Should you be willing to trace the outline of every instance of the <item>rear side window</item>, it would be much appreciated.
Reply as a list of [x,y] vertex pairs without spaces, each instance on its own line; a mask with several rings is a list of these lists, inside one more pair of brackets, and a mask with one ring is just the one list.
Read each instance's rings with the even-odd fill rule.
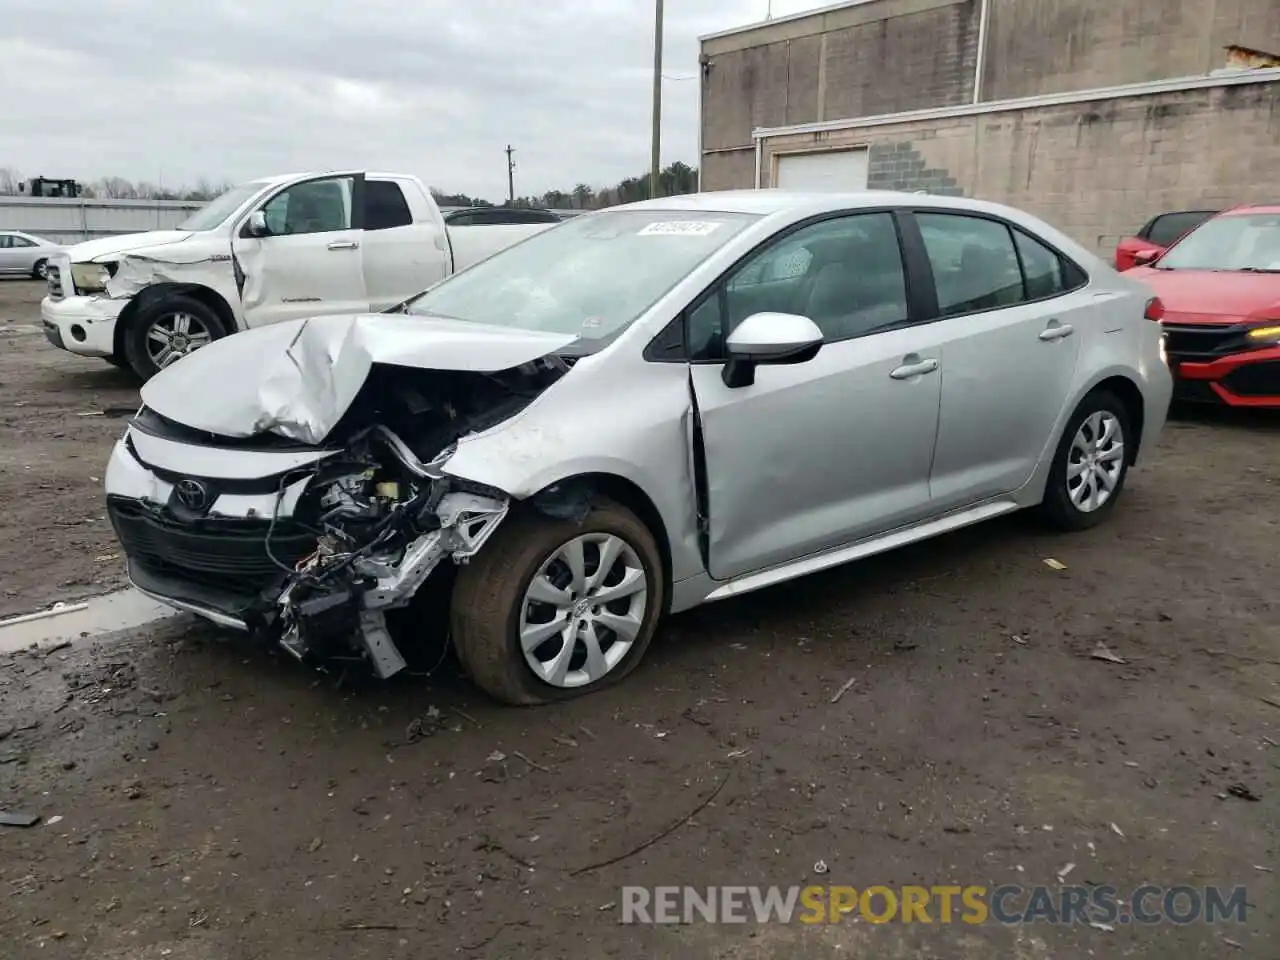
[[1025,299],[1022,273],[1010,229],[1000,222],[976,217],[948,214],[917,213],[916,217],[934,276],[940,316],[944,317],[1015,305]]
[[1202,211],[1187,211],[1164,214],[1155,218],[1148,227],[1145,239],[1161,247],[1167,247],[1182,236],[1212,216],[1212,212]]
[[391,181],[367,180],[365,184],[365,213],[364,226],[365,230],[380,230],[411,225],[413,221],[409,207],[399,184]]

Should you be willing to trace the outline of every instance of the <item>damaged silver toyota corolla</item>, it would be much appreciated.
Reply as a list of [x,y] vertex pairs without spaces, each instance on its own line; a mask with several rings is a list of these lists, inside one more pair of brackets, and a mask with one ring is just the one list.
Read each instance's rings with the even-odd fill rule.
[[330,316],[268,326],[218,341],[165,369],[143,387],[143,405],[114,450],[106,481],[109,515],[128,557],[130,579],[144,593],[227,626],[263,633],[302,659],[360,655],[384,678],[404,668],[406,645],[422,641],[438,608],[462,665],[484,690],[505,702],[534,704],[595,689],[624,677],[640,660],[662,614],[752,590],[1035,504],[1061,525],[1079,529],[1101,521],[1118,501],[1128,467],[1160,434],[1171,388],[1150,293],[1034,217],[995,204],[901,194],[805,195],[750,191],[652,201],[577,218],[495,255],[384,315]]

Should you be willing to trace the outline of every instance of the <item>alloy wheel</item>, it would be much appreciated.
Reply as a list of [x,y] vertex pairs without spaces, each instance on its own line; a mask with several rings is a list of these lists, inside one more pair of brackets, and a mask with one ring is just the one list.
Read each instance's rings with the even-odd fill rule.
[[146,343],[148,355],[157,368],[162,369],[184,356],[212,341],[210,332],[199,318],[189,313],[175,312],[156,317],[147,332]]
[[645,618],[649,593],[648,577],[636,550],[620,537],[606,532],[577,536],[552,552],[531,578],[522,599],[519,620],[519,642],[527,665],[540,680],[559,688],[583,687],[601,679],[621,663],[639,636]]

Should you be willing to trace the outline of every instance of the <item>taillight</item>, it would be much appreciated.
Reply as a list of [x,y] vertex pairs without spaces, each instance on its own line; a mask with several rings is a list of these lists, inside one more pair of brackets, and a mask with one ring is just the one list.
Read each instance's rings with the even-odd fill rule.
[[1163,303],[1159,297],[1153,297],[1147,303],[1144,312],[1144,317],[1148,320],[1155,322],[1160,322],[1163,318],[1165,314],[1165,308]]

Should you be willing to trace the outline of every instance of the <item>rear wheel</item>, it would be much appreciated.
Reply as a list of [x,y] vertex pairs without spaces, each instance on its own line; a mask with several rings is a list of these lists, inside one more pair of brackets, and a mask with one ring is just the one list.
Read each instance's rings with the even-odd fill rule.
[[130,366],[145,381],[164,368],[216,339],[226,335],[227,331],[215,311],[201,301],[185,296],[171,296],[141,310],[131,319],[124,335],[124,352]]
[[649,645],[664,605],[664,581],[661,557],[652,534],[634,514],[619,504],[599,500],[583,521],[558,520],[532,511],[509,518],[484,548],[459,574],[451,602],[451,631],[459,659],[476,684],[495,699],[512,704],[535,704],[569,699],[615,684],[635,668]]
[[40,280],[47,280],[48,264],[47,259],[39,259],[33,266],[31,275],[33,279]]
[[1113,509],[1123,489],[1132,452],[1128,446],[1133,441],[1128,410],[1119,398],[1107,391],[1096,391],[1084,399],[1068,422],[1054,457],[1042,506],[1043,513],[1056,526],[1065,530],[1082,530],[1102,523]]

